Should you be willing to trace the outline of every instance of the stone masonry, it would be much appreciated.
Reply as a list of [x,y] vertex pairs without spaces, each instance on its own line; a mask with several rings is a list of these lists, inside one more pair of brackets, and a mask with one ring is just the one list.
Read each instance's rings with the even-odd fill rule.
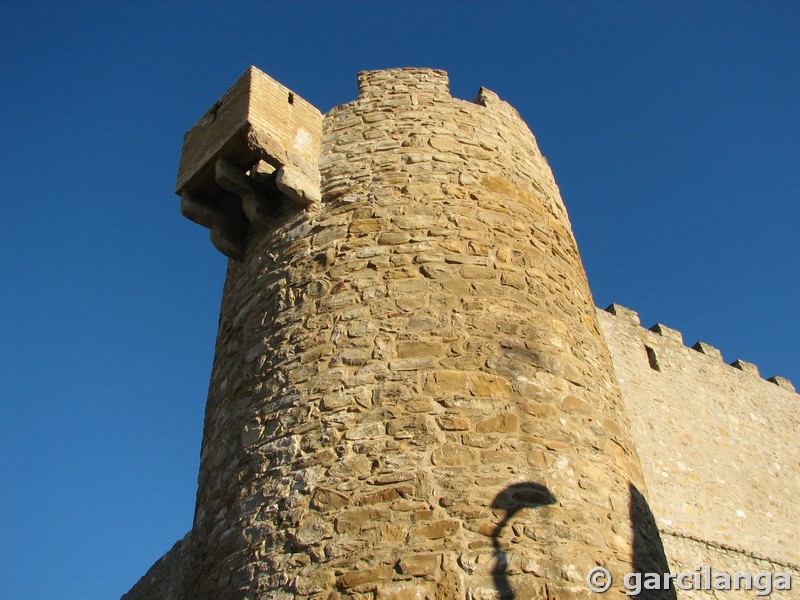
[[[790,592],[775,592],[769,597],[777,600],[800,597],[800,518],[798,508],[800,490],[800,421],[797,412],[799,398],[790,382],[781,377],[761,378],[757,366],[740,359],[726,365],[718,349],[700,341],[687,348],[680,332],[658,323],[649,329],[641,327],[637,313],[614,304],[606,311],[598,310],[601,327],[611,351],[617,377],[631,421],[633,437],[642,460],[644,475],[672,572],[687,572],[700,565],[712,565],[719,571],[753,573],[791,572],[796,587]],[[724,597],[753,598],[753,592],[730,593]],[[703,593],[692,593],[686,597],[707,598]]]
[[[718,463],[738,447],[756,453],[769,436],[798,428],[787,407],[798,399],[785,380],[755,383],[729,378],[719,385],[736,397],[729,426],[694,427],[684,444],[680,418],[686,411],[721,400],[716,380],[697,396],[693,371],[670,368],[688,351],[702,367],[711,358],[621,318],[595,309],[567,215],[550,170],[528,128],[514,109],[484,88],[472,103],[450,97],[446,72],[411,68],[359,73],[359,98],[324,114],[253,67],[186,135],[178,182],[183,214],[210,229],[213,245],[230,257],[206,413],[196,511],[192,530],[127,593],[124,599],[392,599],[591,598],[585,574],[600,564],[615,577],[610,597],[619,597],[624,573],[667,570],[662,540],[690,565],[708,556],[681,550],[681,544],[712,544],[792,564],[797,552],[781,550],[779,537],[763,537],[763,511],[790,526],[789,540],[797,540],[795,496],[759,497],[754,489],[726,489],[729,511],[715,515],[720,493],[704,440],[726,432]],[[771,473],[797,492],[797,438],[774,447],[775,466],[759,458],[758,475]],[[759,403],[773,400],[777,391],[785,404],[766,423],[746,414]],[[754,423],[765,437],[743,442]],[[675,598],[674,592],[654,593],[647,598]]]

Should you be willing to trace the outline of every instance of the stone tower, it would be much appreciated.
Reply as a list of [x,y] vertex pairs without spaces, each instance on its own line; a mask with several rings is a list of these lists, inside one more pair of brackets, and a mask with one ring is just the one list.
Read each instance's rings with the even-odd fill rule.
[[647,510],[639,462],[568,217],[551,172],[532,134],[514,109],[484,88],[472,103],[450,97],[446,72],[411,68],[359,73],[359,99],[322,114],[298,96],[252,67],[186,135],[178,183],[183,214],[210,229],[214,246],[230,256],[207,406],[195,518],[192,532],[173,551],[181,562],[158,590],[132,590],[128,598],[364,598],[399,599],[590,598],[585,579],[592,567],[606,566],[620,586],[624,572],[660,569],[661,545]]

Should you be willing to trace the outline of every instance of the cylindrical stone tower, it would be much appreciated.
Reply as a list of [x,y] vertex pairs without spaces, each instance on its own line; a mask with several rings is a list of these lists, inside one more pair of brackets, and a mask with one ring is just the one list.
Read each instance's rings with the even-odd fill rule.
[[[552,174],[530,131],[513,108],[483,88],[474,103],[451,98],[445,72],[427,69],[396,69],[359,74],[359,98],[322,116],[296,95],[252,69],[249,112],[258,112],[259,85],[274,92],[275,113],[264,119],[267,135],[250,119],[242,142],[208,145],[216,163],[215,176],[183,176],[183,213],[211,228],[216,246],[235,258],[229,262],[207,409],[194,529],[190,535],[183,593],[186,598],[447,599],[590,597],[585,576],[596,565],[608,567],[620,590],[622,575],[647,562],[651,544],[637,541],[638,513],[630,491],[643,488],[639,466],[576,244]],[[197,127],[224,121],[234,88]]]

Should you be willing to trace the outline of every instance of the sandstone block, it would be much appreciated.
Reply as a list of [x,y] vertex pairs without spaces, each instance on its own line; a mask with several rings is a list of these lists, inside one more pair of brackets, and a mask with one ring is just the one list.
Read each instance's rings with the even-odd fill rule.
[[345,589],[350,589],[365,586],[369,586],[373,589],[382,582],[388,581],[392,579],[392,569],[388,567],[379,567],[381,568],[363,569],[348,572],[339,578],[339,585]]
[[382,219],[365,219],[361,220],[355,220],[351,222],[348,229],[351,234],[370,233],[380,231],[383,229],[384,224]]
[[460,267],[459,271],[462,277],[469,280],[491,279],[495,277],[496,273],[493,269],[489,267],[470,265],[467,265]]
[[382,586],[377,592],[377,600],[424,600],[426,593],[425,589],[417,586],[411,586],[406,583],[390,584]]
[[340,352],[340,359],[343,364],[351,366],[362,366],[366,364],[370,357],[370,353],[368,350],[354,349],[345,349]]
[[580,414],[590,414],[592,410],[591,406],[585,401],[573,395],[567,395],[561,400],[560,404],[563,409],[571,413]]
[[355,503],[361,506],[384,503],[403,498],[408,498],[412,497],[414,492],[413,487],[406,485],[384,488],[375,492],[362,495]]
[[410,234],[406,232],[382,232],[377,239],[378,243],[382,245],[394,245],[403,244],[409,242],[411,238]]
[[469,429],[470,422],[467,418],[453,415],[442,415],[437,420],[440,428],[446,431],[465,431]]
[[399,358],[423,357],[432,356],[440,356],[443,352],[443,348],[441,344],[436,342],[407,341],[398,343],[397,348],[397,354]]
[[326,512],[339,509],[345,507],[349,502],[348,496],[335,490],[323,488],[317,488],[312,495],[311,504],[312,507],[322,512]]
[[414,533],[420,536],[433,540],[447,538],[455,534],[459,529],[459,522],[454,520],[446,520],[446,519],[415,528]]
[[426,376],[426,390],[430,393],[447,395],[452,394],[458,395],[467,393],[467,374],[461,371],[449,370],[442,370]]
[[438,321],[432,317],[414,317],[408,320],[406,327],[412,331],[424,331],[434,329],[438,325]]
[[420,273],[427,278],[432,279],[443,279],[451,277],[457,274],[457,269],[454,267],[437,263],[432,264],[425,264],[420,267]]
[[351,440],[362,440],[376,437],[385,434],[385,427],[383,423],[379,423],[370,423],[353,427],[349,429],[345,434],[346,439]]
[[451,138],[439,137],[430,137],[429,142],[430,146],[437,150],[456,150],[460,149],[460,144],[455,140]]
[[286,165],[277,170],[276,185],[281,192],[291,201],[301,206],[308,206],[320,203],[321,197],[318,180],[311,179],[318,174],[315,172],[311,175],[307,175],[290,165]]
[[438,570],[441,563],[441,555],[435,554],[429,554],[427,555],[417,555],[404,558],[398,562],[398,567],[401,573],[418,577],[422,577],[435,574]]
[[312,514],[306,516],[299,522],[294,534],[294,538],[296,542],[303,546],[307,546],[318,543],[332,535],[333,528],[330,523]]
[[376,521],[388,515],[388,513],[383,513],[373,508],[365,508],[363,509],[353,509],[345,511],[338,516],[335,521],[335,527],[337,532],[342,533],[354,533],[366,529],[371,529],[377,527]]
[[394,418],[386,423],[386,433],[396,437],[415,438],[431,433],[434,428],[425,415],[416,415],[414,416]]
[[518,462],[518,458],[516,454],[512,452],[500,450],[487,450],[480,453],[480,460],[482,464],[493,465],[514,465]]
[[509,413],[503,413],[481,421],[476,424],[475,431],[479,433],[495,432],[500,433],[506,433],[516,431],[519,424],[517,417]]
[[449,443],[443,445],[432,452],[432,461],[435,466],[462,466],[474,463],[477,457],[473,451],[458,444]]
[[435,366],[434,360],[430,358],[406,358],[389,362],[389,369],[393,371],[415,371],[428,368],[431,368]]
[[462,435],[462,441],[465,446],[484,449],[493,447],[499,442],[500,438],[497,436],[484,433],[466,433]]
[[487,396],[505,398],[511,395],[512,391],[511,387],[505,379],[497,375],[493,375],[484,373],[474,373],[469,376],[469,389],[472,394],[478,396]]
[[373,485],[382,485],[398,483],[408,481],[412,481],[415,477],[414,472],[398,471],[392,471],[394,472],[384,473],[370,478],[366,481]]
[[[384,524],[380,529],[378,538],[380,542],[396,544],[404,542],[408,534],[408,527],[404,525]],[[393,510],[396,510],[393,505]]]

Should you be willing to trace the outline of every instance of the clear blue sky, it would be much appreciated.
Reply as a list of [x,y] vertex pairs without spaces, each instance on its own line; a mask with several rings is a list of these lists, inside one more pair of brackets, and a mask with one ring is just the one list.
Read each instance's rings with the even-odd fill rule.
[[783,375],[800,385],[800,272],[800,67],[800,2],[739,2],[331,2],[40,3],[0,1],[0,156],[2,207],[0,278],[0,598],[94,599],[119,597],[191,527],[207,381],[210,373],[225,260],[211,247],[205,230],[182,218],[173,192],[182,135],[249,65],[255,64],[324,111],[356,97],[356,71],[397,66],[429,66],[449,70],[453,95],[471,100],[480,85],[490,88],[517,108],[533,130],[554,171],[569,210],[597,305],[617,302],[639,311],[645,326],[659,321],[682,331],[689,345],[700,339],[721,349],[728,363],[738,357],[758,364],[764,376]]

